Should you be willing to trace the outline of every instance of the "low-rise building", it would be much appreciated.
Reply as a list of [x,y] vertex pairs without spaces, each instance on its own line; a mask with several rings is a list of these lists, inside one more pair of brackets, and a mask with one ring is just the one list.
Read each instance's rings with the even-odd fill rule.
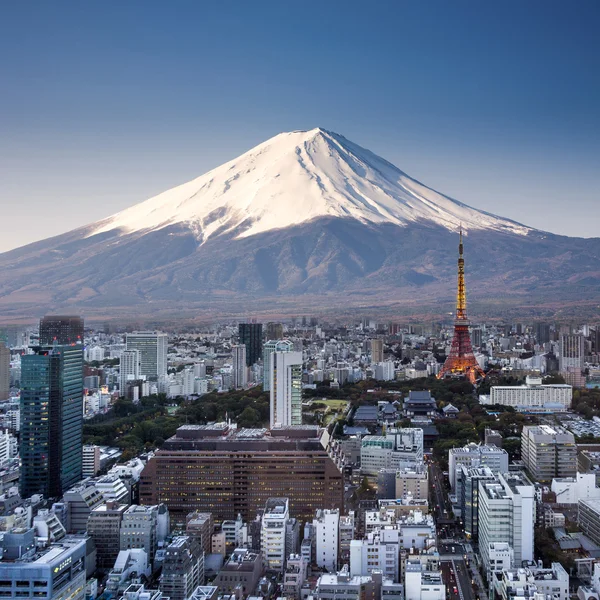
[[247,549],[235,549],[230,558],[222,568],[214,581],[214,585],[217,586],[221,594],[233,594],[238,589],[244,597],[253,593],[256,589],[262,573],[263,567],[263,562],[260,554],[251,551]]

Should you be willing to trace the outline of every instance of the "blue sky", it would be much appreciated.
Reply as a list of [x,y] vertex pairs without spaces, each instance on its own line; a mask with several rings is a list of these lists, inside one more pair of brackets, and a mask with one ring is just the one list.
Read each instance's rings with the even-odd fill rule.
[[4,217],[0,222],[0,251],[95,221],[205,172],[281,131],[319,126],[336,131],[386,158],[423,183],[466,203],[552,232],[589,237],[600,235],[600,5],[596,0],[571,2],[506,1],[501,3],[467,1],[323,2],[147,2],[35,2],[4,4],[0,10],[0,198]]

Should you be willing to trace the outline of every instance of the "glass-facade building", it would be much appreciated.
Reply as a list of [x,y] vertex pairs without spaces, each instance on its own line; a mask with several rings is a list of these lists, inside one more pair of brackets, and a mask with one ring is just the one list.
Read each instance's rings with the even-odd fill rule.
[[144,331],[142,332],[127,333],[126,338],[126,351],[137,350],[139,353],[139,374],[149,380],[156,380],[167,375],[167,364],[168,334],[154,331]]
[[36,348],[34,354],[23,356],[21,362],[21,395],[20,399],[21,427],[20,435],[21,477],[21,496],[26,497],[38,493],[51,498],[60,496],[82,478],[83,381],[83,345],[73,345],[48,348]]
[[238,327],[239,343],[246,345],[246,365],[251,366],[256,363],[263,357],[262,324],[260,323],[240,323]]

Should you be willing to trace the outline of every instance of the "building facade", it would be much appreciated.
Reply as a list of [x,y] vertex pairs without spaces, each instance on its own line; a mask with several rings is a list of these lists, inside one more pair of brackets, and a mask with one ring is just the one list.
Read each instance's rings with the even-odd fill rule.
[[577,471],[577,449],[574,435],[562,427],[544,425],[523,427],[521,437],[521,452],[522,460],[534,479],[541,482],[548,482],[555,478],[574,477]]
[[241,323],[238,325],[239,343],[246,346],[246,364],[248,367],[258,362],[262,357],[263,344],[262,333],[262,323]]
[[265,343],[263,351],[263,391],[270,391],[271,387],[271,368],[272,354],[275,352],[293,352],[293,344],[290,340],[274,339],[269,338],[269,340]]
[[167,375],[167,360],[168,338],[168,334],[155,331],[144,331],[126,334],[126,351],[137,350],[139,353],[139,375],[144,377],[149,380],[156,380]]
[[39,342],[40,346],[51,346],[55,344],[60,345],[83,344],[84,338],[84,321],[80,316],[48,315],[40,319],[39,334]]
[[301,352],[273,352],[270,356],[270,427],[272,428],[278,425],[287,426],[302,425],[302,377],[303,361]]

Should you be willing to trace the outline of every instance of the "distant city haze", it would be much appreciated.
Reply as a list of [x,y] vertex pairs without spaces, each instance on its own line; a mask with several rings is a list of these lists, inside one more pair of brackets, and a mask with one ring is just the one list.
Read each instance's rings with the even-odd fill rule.
[[340,133],[385,158],[416,179],[461,202],[553,233],[586,237],[599,236],[600,73],[600,3],[585,0],[574,4],[534,1],[475,6],[467,2],[375,3],[367,12],[363,3],[274,3],[182,4],[176,8],[160,3],[57,6],[38,2],[5,6],[2,21],[10,24],[0,38],[0,49],[12,58],[0,67],[4,85],[0,101],[0,252],[91,223],[196,177],[282,131],[323,127]]

